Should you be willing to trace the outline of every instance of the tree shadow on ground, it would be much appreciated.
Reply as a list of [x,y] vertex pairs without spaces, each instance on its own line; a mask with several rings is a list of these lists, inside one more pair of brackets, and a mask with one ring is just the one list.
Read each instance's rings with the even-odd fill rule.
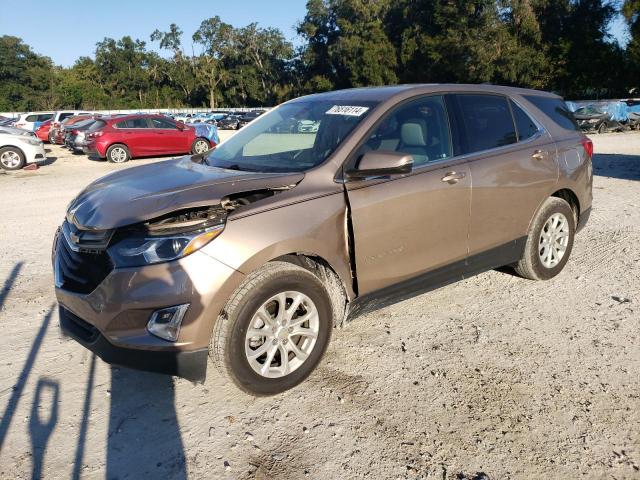
[[608,154],[595,154],[593,158],[593,171],[594,175],[628,180],[640,180],[640,155]]

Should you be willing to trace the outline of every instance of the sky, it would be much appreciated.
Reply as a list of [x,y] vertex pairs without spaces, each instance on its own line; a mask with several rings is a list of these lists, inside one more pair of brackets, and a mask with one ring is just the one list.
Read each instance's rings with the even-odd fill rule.
[[58,65],[71,66],[79,56],[93,56],[96,43],[105,37],[120,38],[126,35],[146,41],[149,47],[157,50],[157,44],[150,41],[149,36],[156,28],[166,32],[171,23],[176,23],[183,31],[183,43],[190,49],[192,35],[198,28],[202,20],[218,15],[225,22],[239,28],[255,21],[262,27],[275,27],[280,29],[286,38],[296,42],[295,25],[304,17],[306,10],[306,0],[114,0],[99,1],[57,0],[51,1],[39,0],[21,0],[12,4],[22,12],[30,13],[17,15],[7,14],[6,7],[10,0],[0,0],[0,35],[10,35],[19,37],[37,53],[48,56]]
[[[0,10],[0,35],[13,35],[21,38],[36,52],[50,57],[55,64],[69,67],[81,56],[92,56],[97,42],[106,37],[118,39],[126,35],[146,41],[151,49],[157,50],[157,44],[150,41],[149,36],[156,28],[166,32],[170,23],[175,23],[184,31],[183,42],[189,52],[191,44],[191,36],[202,20],[217,15],[224,21],[236,27],[241,27],[256,21],[261,27],[278,27],[286,38],[298,44],[295,26],[305,16],[306,0],[110,0],[100,2],[96,0],[87,2],[75,0],[21,0],[13,5],[21,11],[30,13],[18,15],[8,14],[4,4]],[[610,33],[623,44],[627,42],[625,23],[619,17],[611,26]],[[0,0],[8,4],[10,0]]]

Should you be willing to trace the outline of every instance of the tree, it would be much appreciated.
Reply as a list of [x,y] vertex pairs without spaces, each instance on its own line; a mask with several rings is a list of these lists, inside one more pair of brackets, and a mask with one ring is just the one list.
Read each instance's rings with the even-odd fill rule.
[[214,109],[216,105],[216,90],[218,86],[227,75],[223,62],[227,56],[231,54],[236,47],[237,40],[234,28],[229,24],[222,22],[220,17],[216,16],[203,21],[198,29],[193,36],[193,41],[202,47],[202,52],[194,60],[194,69],[196,77],[206,85],[209,97],[210,104],[210,108]]

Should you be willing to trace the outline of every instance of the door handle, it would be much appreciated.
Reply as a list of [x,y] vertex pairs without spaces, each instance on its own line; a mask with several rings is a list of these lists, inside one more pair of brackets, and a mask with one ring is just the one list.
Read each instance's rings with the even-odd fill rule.
[[458,181],[466,176],[467,175],[463,172],[459,172],[451,171],[452,172],[448,172],[445,176],[441,178],[442,181],[450,184],[454,184],[458,182]]
[[536,160],[541,160],[545,158],[546,154],[547,153],[541,150],[535,150],[531,157]]

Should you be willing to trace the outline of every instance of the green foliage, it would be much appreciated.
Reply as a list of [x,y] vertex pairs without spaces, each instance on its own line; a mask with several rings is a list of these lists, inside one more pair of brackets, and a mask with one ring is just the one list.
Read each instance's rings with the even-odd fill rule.
[[[343,88],[400,83],[452,82],[463,83],[485,82],[551,90],[570,98],[629,96],[640,89],[640,0],[625,0],[621,3],[604,0],[307,0],[307,13],[297,27],[303,43],[295,49],[278,29],[261,27],[255,23],[237,29],[216,16],[203,20],[185,47],[182,29],[171,23],[167,31],[155,30],[149,38],[164,52],[162,56],[148,49],[146,42],[126,36],[120,39],[107,38],[97,43],[94,58],[80,57],[71,68],[56,67],[49,58],[36,54],[17,37],[0,36],[0,111],[69,108],[81,109],[246,106],[274,105],[300,94]],[[606,28],[618,12],[626,18],[631,40],[624,48],[610,38]]]

